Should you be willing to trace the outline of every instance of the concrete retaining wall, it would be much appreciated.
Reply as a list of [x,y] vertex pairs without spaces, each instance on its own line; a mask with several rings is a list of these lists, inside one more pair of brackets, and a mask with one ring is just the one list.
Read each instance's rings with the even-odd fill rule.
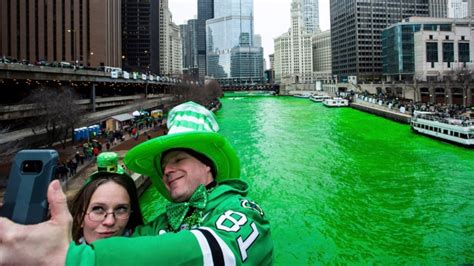
[[132,179],[134,180],[137,190],[137,192],[138,196],[142,196],[140,195],[148,188],[151,183],[151,182],[150,178],[137,173],[133,173],[135,174],[132,174]]
[[410,124],[411,118],[411,116],[406,114],[398,113],[385,110],[368,105],[360,103],[351,103],[350,106],[355,109],[356,109],[383,117],[387,118],[394,121],[405,124]]

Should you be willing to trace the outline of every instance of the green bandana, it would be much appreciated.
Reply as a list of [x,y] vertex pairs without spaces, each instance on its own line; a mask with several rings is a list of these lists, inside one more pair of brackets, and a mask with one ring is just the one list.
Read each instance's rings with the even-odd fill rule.
[[[186,215],[191,207],[196,208],[200,213],[204,209],[207,203],[208,192],[206,190],[205,186],[201,184],[198,187],[191,197],[188,202],[175,203],[171,203],[166,206],[166,211],[168,222],[170,226],[173,231],[178,231]],[[198,222],[197,220],[192,222]]]

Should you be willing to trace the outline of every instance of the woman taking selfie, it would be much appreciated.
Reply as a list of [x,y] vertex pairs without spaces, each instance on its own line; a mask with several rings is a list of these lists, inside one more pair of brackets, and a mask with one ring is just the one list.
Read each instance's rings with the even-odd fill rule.
[[128,236],[132,234],[136,226],[143,224],[142,216],[139,205],[135,184],[131,177],[122,171],[124,170],[118,165],[118,154],[111,152],[104,152],[99,155],[97,159],[98,171],[94,173],[88,178],[83,186],[74,197],[71,203],[71,211],[73,218],[73,224],[72,233],[73,239],[77,244],[84,243],[88,244],[100,239],[115,236]]

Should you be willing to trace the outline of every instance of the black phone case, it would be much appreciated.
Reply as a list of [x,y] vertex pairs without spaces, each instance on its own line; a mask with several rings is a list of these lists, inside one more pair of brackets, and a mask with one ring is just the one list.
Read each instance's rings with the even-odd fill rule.
[[[39,150],[22,150],[17,153],[11,167],[10,174],[4,198],[4,203],[0,211],[0,216],[6,217],[17,223],[24,224],[36,224],[46,220],[48,214],[47,191],[49,183],[55,178],[56,167],[58,162],[58,152],[54,150],[37,149]],[[29,162],[34,162],[32,167],[27,166]]]

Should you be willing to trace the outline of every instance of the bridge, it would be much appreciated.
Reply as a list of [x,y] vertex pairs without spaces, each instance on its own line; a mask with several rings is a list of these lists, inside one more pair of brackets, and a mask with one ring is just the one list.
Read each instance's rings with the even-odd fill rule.
[[24,103],[24,98],[34,90],[43,87],[58,88],[72,88],[80,97],[75,102],[81,110],[86,111],[85,115],[81,115],[81,124],[76,126],[85,126],[103,121],[111,116],[126,113],[130,113],[136,110],[157,108],[166,109],[180,100],[173,91],[177,85],[181,84],[179,80],[166,77],[160,77],[148,75],[142,75],[126,79],[119,77],[113,78],[110,72],[82,69],[24,65],[18,64],[0,64],[0,89],[2,96],[0,100],[0,131],[7,129],[8,133],[0,132],[1,139],[0,143],[16,140],[21,140],[25,141],[29,138],[34,138],[30,129],[22,130],[41,113],[36,104]]
[[280,91],[280,85],[278,84],[249,84],[235,85],[231,85],[225,84],[227,85],[221,85],[224,92],[248,91],[255,91],[266,92],[277,95]]
[[99,71],[86,69],[77,69],[43,66],[36,66],[17,64],[6,64],[0,63],[0,88],[2,95],[0,100],[0,104],[14,104],[19,102],[32,90],[39,87],[51,87],[55,88],[63,87],[74,88],[78,94],[85,98],[135,95],[136,94],[152,94],[169,93],[175,86],[182,81],[168,77],[162,77],[142,74],[132,76],[127,79],[120,77],[113,78],[110,72]]

